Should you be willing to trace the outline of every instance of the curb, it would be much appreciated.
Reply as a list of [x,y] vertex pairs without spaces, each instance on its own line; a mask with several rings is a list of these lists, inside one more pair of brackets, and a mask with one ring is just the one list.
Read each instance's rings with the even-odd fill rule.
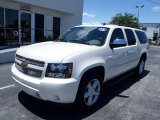
[[0,50],[0,64],[8,63],[13,62],[14,62],[16,50],[19,48],[11,48],[13,49]]
[[160,46],[152,45],[150,45],[150,47],[155,48],[160,48]]

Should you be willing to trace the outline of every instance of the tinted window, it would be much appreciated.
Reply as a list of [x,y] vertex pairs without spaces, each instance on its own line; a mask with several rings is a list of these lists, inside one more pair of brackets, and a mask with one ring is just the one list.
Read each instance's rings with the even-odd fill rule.
[[[35,41],[38,42],[42,42],[42,38],[44,37],[44,15],[39,14],[35,14]],[[46,32],[51,32],[48,30],[46,30]]]
[[59,37],[60,33],[60,25],[61,19],[57,17],[54,17],[53,20],[53,39],[57,39]]
[[118,28],[114,30],[111,37],[110,43],[113,43],[113,40],[118,39],[124,39],[124,35],[123,34],[122,29]]
[[0,45],[3,45],[5,43],[4,38],[4,9],[0,7]]
[[102,46],[105,42],[107,34],[108,34],[109,28],[101,27],[76,27],[72,28],[69,30],[63,35],[61,35],[63,36],[59,38],[63,40],[62,41],[72,42],[77,43],[86,44],[93,45]]
[[18,28],[18,10],[7,9],[4,11],[6,11],[5,15],[6,19],[6,27],[9,28]]
[[21,35],[22,45],[23,43],[24,42],[31,42],[31,14],[27,13],[21,13]]
[[3,28],[4,26],[4,9],[0,7],[0,28]]
[[5,10],[5,16],[6,22],[5,20],[6,24],[6,39],[11,42],[14,41],[12,42],[17,41],[18,41],[18,10],[6,9]]
[[136,43],[136,41],[133,31],[129,29],[125,29],[126,34],[128,42],[128,45],[135,45]]
[[135,31],[141,44],[147,43],[147,38],[145,33],[141,31]]

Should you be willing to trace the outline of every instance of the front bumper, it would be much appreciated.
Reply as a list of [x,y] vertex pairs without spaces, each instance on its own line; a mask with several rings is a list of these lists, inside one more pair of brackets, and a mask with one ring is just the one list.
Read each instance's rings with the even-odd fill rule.
[[26,75],[22,73],[18,70],[17,69],[14,64],[12,67],[11,71],[12,73],[12,77],[15,81],[17,86],[21,88],[22,90],[31,95],[38,98],[43,100],[55,102],[60,103],[73,103],[75,100],[78,89],[79,84],[79,80],[73,78],[67,79],[48,78],[44,77],[45,78],[37,78]]

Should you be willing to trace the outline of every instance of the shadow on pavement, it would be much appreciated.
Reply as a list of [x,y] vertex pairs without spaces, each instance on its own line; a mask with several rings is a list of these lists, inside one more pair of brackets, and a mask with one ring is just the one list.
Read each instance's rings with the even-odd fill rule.
[[46,119],[55,119],[62,120],[66,119],[79,120],[87,117],[99,110],[106,105],[113,99],[118,96],[118,97],[129,98],[129,96],[124,96],[120,95],[122,92],[128,89],[134,84],[149,74],[149,71],[145,70],[143,76],[140,78],[135,78],[134,74],[126,78],[111,86],[108,86],[108,83],[105,83],[104,88],[104,94],[101,103],[100,102],[99,106],[95,107],[95,109],[88,111],[83,112],[77,109],[72,105],[74,104],[60,104],[49,102],[43,101],[30,96],[27,94],[23,92],[21,92],[18,94],[18,98],[21,104],[27,109],[34,114],[41,118]]

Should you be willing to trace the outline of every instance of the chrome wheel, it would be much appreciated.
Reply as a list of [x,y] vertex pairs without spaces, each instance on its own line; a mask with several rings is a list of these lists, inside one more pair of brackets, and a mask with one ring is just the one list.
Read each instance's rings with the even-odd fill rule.
[[85,89],[84,96],[84,101],[87,106],[91,106],[95,104],[97,101],[100,95],[101,85],[98,79],[94,79],[92,80],[88,83],[88,84]]
[[144,60],[141,60],[139,67],[139,75],[141,75],[143,73],[145,64]]

